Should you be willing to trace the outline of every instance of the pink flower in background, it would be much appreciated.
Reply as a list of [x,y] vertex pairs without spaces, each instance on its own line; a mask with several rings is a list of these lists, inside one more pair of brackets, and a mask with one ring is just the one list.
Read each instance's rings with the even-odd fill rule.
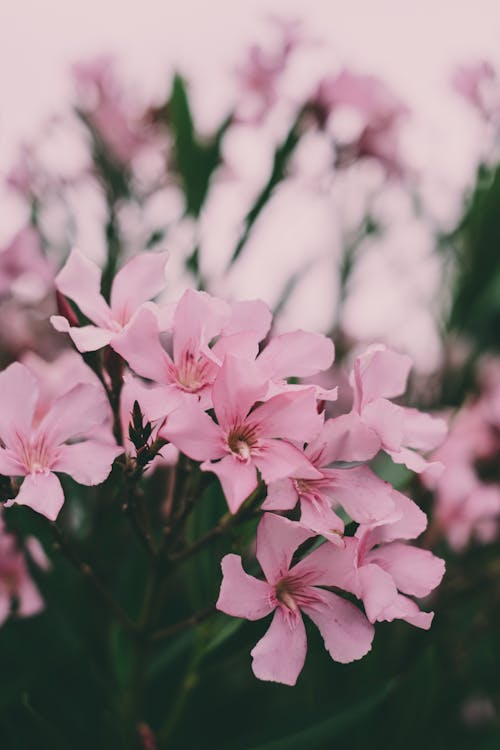
[[[170,386],[184,393],[195,395],[202,400],[204,406],[210,406],[210,390],[226,351],[251,358],[257,355],[259,341],[265,337],[270,326],[271,316],[267,306],[258,300],[238,303],[232,306],[203,292],[187,290],[174,309],[171,323],[167,326],[172,332],[172,357],[168,354],[161,344],[158,321],[149,309],[142,309],[131,323],[113,343],[113,347],[128,363],[136,373],[157,383]],[[211,342],[217,338],[217,342],[210,348]]]
[[482,392],[478,401],[465,405],[452,421],[449,435],[443,445],[436,452],[432,458],[443,463],[445,468],[437,478],[424,475],[424,483],[433,490],[435,495],[435,520],[451,547],[457,551],[463,550],[474,538],[483,543],[492,542],[498,535],[500,515],[500,477],[499,462],[500,444],[498,433],[500,423],[498,411],[495,407],[494,393],[499,391],[497,383],[496,388]]
[[360,421],[355,432],[350,425],[346,433],[344,417],[326,421],[320,435],[305,448],[305,455],[319,473],[318,478],[288,477],[269,484],[267,497],[261,508],[268,510],[292,510],[299,499],[301,507],[301,524],[336,543],[340,543],[345,525],[332,508],[342,506],[349,516],[359,523],[379,523],[395,512],[392,486],[379,478],[366,466],[327,468],[336,462],[355,462],[359,451],[368,454],[377,443],[373,433]]
[[53,285],[54,271],[52,264],[44,255],[39,234],[31,227],[27,226],[18,232],[13,238],[8,245],[0,250],[0,295],[13,295],[25,302],[37,302],[48,292]]
[[[15,600],[17,603],[16,613],[18,617],[29,617],[40,613],[44,608],[44,602],[37,588],[30,575],[24,554],[19,548],[13,535],[7,532],[0,515],[0,626],[6,621],[12,609]],[[40,560],[45,566],[47,559],[43,556]],[[35,540],[31,539],[32,548]]]
[[[355,360],[352,376],[352,383],[354,394],[353,408],[350,416],[356,425],[360,419],[378,438],[380,448],[390,455],[395,462],[404,464],[413,471],[437,473],[443,468],[439,463],[426,461],[417,451],[427,451],[435,449],[445,438],[447,427],[443,419],[433,417],[417,410],[396,405],[390,400],[404,394],[412,360],[408,356],[399,354],[379,345],[374,345]],[[375,454],[368,451],[364,458],[369,459]]]
[[26,367],[15,362],[0,374],[0,437],[2,444],[0,451],[0,474],[12,477],[25,477],[16,497],[5,505],[20,504],[27,505],[51,520],[55,520],[64,502],[63,490],[55,472],[68,474],[79,483],[89,485],[100,484],[108,475],[114,460],[123,450],[111,442],[111,435],[108,442],[95,439],[92,431],[102,423],[106,415],[106,398],[103,391],[89,384],[79,384],[55,400],[51,408],[37,425],[34,420],[39,391],[35,378]]
[[80,106],[97,134],[119,162],[128,165],[147,140],[147,134],[143,123],[133,116],[116,79],[112,61],[109,57],[101,57],[87,63],[79,63],[74,66],[73,70]]
[[415,538],[423,532],[427,524],[427,518],[414,502],[393,490],[393,497],[398,513],[396,519],[377,526],[365,524],[359,526],[354,537],[346,538],[344,548],[333,547],[332,567],[334,580],[332,584],[352,593],[363,600],[367,616],[370,622],[402,619],[417,627],[429,629],[433,618],[433,612],[421,612],[418,605],[411,597],[424,598],[440,583],[445,571],[444,561],[425,550],[406,544],[401,541]]
[[[69,334],[78,350],[82,352],[94,351],[114,342],[117,336],[133,319],[135,314],[143,305],[163,291],[165,284],[165,268],[168,252],[145,252],[135,256],[117,273],[112,284],[110,306],[101,294],[101,269],[78,250],[73,250],[64,266],[57,276],[55,281],[58,291],[76,303],[79,309],[94,325],[85,325],[81,327],[72,327],[66,318],[60,315],[52,316],[51,322],[55,329]],[[157,309],[149,303],[152,309]]]
[[453,88],[471,104],[486,121],[500,117],[500,82],[493,66],[487,60],[482,60],[475,63],[460,66],[455,70],[451,80]]
[[238,110],[238,119],[256,124],[260,123],[279,100],[279,82],[286,69],[291,55],[302,41],[302,35],[300,29],[301,23],[275,17],[274,21],[280,37],[274,50],[270,51],[257,44],[252,45],[248,51],[247,60],[237,68],[236,72],[243,95]]
[[341,110],[354,112],[360,120],[359,129],[354,139],[345,144],[339,144],[341,160],[343,149],[349,150],[352,159],[367,157],[373,157],[381,163],[389,174],[402,174],[403,167],[399,144],[400,129],[403,121],[409,112],[407,106],[378,78],[374,76],[357,74],[345,69],[333,77],[327,77],[322,80],[313,99],[313,106],[319,111],[320,121],[326,121],[331,114],[336,114]]
[[227,554],[222,561],[223,578],[217,605],[218,610],[235,617],[258,620],[274,612],[273,620],[267,632],[252,650],[254,674],[260,679],[294,685],[303,666],[307,649],[306,634],[302,613],[306,614],[318,627],[331,657],[337,662],[348,663],[362,657],[370,650],[374,632],[373,627],[357,607],[339,596],[320,587],[335,585],[334,557],[330,558],[331,551],[337,550],[333,545],[326,543],[296,564],[291,566],[293,554],[300,545],[314,535],[298,524],[271,513],[266,513],[258,526],[256,555],[266,580],[259,580],[245,573],[239,555]]
[[322,417],[317,413],[314,388],[278,395],[259,405],[266,393],[268,385],[261,377],[256,365],[250,361],[227,355],[212,387],[212,400],[217,423],[197,404],[172,412],[162,433],[184,453],[195,460],[204,461],[201,468],[215,473],[221,482],[230,510],[234,513],[257,486],[257,468],[266,483],[292,475],[315,478],[320,476],[304,455],[291,441],[307,442],[317,435],[322,426]]

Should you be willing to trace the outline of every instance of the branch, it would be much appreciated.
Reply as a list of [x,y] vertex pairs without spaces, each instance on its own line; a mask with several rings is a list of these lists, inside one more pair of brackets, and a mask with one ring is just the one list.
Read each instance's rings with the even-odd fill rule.
[[151,634],[151,640],[155,642],[163,640],[172,636],[186,629],[194,626],[202,622],[212,616],[216,611],[215,605],[210,606],[174,624],[158,630]]

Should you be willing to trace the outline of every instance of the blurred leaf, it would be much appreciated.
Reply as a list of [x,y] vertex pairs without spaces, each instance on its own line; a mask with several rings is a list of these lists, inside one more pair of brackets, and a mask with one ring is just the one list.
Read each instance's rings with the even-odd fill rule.
[[500,325],[500,225],[499,217],[500,197],[500,165],[493,170],[483,165],[478,170],[476,186],[467,211],[463,220],[451,239],[456,253],[457,269],[454,296],[449,321],[449,327],[471,336],[480,348],[499,347],[500,343],[498,332]]
[[306,750],[315,750],[327,746],[323,743],[328,742],[355,725],[383,702],[394,688],[395,683],[391,682],[378,692],[355,706],[325,720],[316,723],[305,729],[269,742],[248,747],[248,750]]
[[231,115],[225,119],[211,140],[203,142],[196,133],[184,79],[178,73],[174,77],[172,90],[167,109],[174,136],[174,145],[176,165],[182,180],[186,201],[186,212],[195,217],[199,215],[207,194],[210,180],[212,174],[221,161],[221,146],[222,140],[232,121]]

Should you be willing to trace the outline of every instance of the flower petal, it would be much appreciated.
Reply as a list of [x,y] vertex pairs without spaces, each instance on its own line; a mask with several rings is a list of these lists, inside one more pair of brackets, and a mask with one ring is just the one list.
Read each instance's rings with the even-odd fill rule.
[[131,321],[113,341],[113,349],[125,359],[131,368],[139,375],[161,384],[168,384],[172,382],[172,374],[173,364],[160,342],[158,324],[154,314],[149,308],[142,308],[136,313]]
[[306,479],[320,478],[320,474],[305,457],[304,453],[286,440],[260,439],[258,449],[252,456],[255,464],[259,469],[265,482],[269,483],[285,477],[296,476]]
[[64,494],[59,480],[52,472],[45,473],[29,474],[25,477],[17,496],[13,499],[8,501],[4,506],[9,507],[14,504],[27,505],[37,512],[45,516],[51,521],[55,521],[61,509],[64,502]]
[[219,427],[211,418],[198,404],[193,402],[176,409],[168,416],[165,426],[161,428],[160,435],[170,441],[184,454],[197,461],[211,460],[222,458],[227,452],[224,445],[222,433]]
[[275,379],[285,379],[289,377],[309,377],[329,368],[334,361],[334,346],[332,340],[318,333],[298,330],[280,335],[272,339],[259,356],[258,363],[265,377]]
[[188,289],[184,293],[178,303],[174,315],[174,323],[173,346],[174,361],[178,362],[184,351],[188,350],[196,354],[202,346],[209,344],[212,339],[219,335],[222,329],[229,319],[231,313],[229,305],[223,301],[211,296],[205,292]]
[[270,483],[267,488],[267,497],[260,507],[264,510],[290,510],[294,508],[298,500],[298,493],[292,480],[288,478],[284,478]]
[[362,421],[361,417],[355,411],[351,413],[327,420],[317,438],[309,444],[306,450],[306,454],[316,465],[325,466],[336,461],[351,461],[351,462],[368,460],[374,457],[380,448],[381,442],[378,434]]
[[98,442],[94,440],[88,440],[83,442],[67,445],[62,445],[59,450],[59,456],[52,466],[53,471],[65,473],[72,477],[77,482],[84,485],[96,485],[102,483],[110,473],[113,462],[123,452],[123,448],[113,444]]
[[440,584],[445,571],[445,564],[443,560],[437,557],[431,551],[398,542],[394,542],[377,547],[367,555],[367,560],[379,566],[391,575],[397,587],[401,592],[418,597],[424,597]]
[[405,390],[408,377],[412,364],[411,358],[387,349],[381,345],[375,345],[362,355],[356,359],[354,366],[354,383],[357,405],[361,408],[372,401],[378,399],[390,399],[401,395]]
[[317,626],[324,640],[326,648],[334,660],[341,663],[348,663],[361,658],[370,651],[374,635],[374,629],[365,616],[356,606],[333,593],[321,590],[321,597],[324,603],[303,607],[304,613],[308,615]]
[[258,341],[263,340],[269,331],[272,321],[272,314],[268,306],[261,300],[245,300],[231,304],[231,317],[224,326],[221,332],[224,337],[235,334],[251,332]]
[[257,530],[256,547],[256,557],[269,583],[274,583],[287,573],[295,550],[305,541],[315,535],[310,531],[306,529],[298,523],[272,513],[264,513]]
[[264,396],[266,389],[266,384],[253,362],[248,360],[229,355],[225,359],[213,385],[212,392],[212,400],[218,421],[222,428],[228,430],[244,421],[251,407]]
[[71,327],[67,319],[62,316],[52,315],[50,321],[56,331],[69,334],[77,349],[83,353],[100,349],[109,344],[116,334],[111,330],[107,328],[101,328],[91,325],[79,327]]
[[267,583],[247,574],[243,569],[240,556],[233,554],[224,555],[221,564],[223,576],[219,595],[216,605],[217,609],[231,616],[243,618],[250,620],[257,620],[270,614],[274,608],[271,599],[271,587]]
[[216,474],[221,483],[228,506],[231,513],[235,513],[246,499],[256,488],[258,484],[257,477],[257,473],[254,465],[250,463],[245,463],[240,461],[232,455],[226,455],[222,460],[214,463],[206,462],[201,465],[201,469],[205,471],[210,471]]
[[389,606],[395,602],[398,594],[397,588],[391,575],[376,564],[364,564],[359,570],[359,577],[360,589],[358,595],[363,601],[365,608],[366,614],[370,622],[375,622],[383,611]]
[[165,251],[160,253],[151,251],[138,254],[125,264],[116,275],[113,282],[111,292],[111,308],[114,320],[119,320],[123,325],[128,322],[134,313],[141,304],[156,297],[165,287],[166,282],[165,275],[165,268],[169,253]]
[[277,608],[271,624],[265,635],[256,645],[251,652],[253,658],[252,667],[255,676],[262,680],[276,682],[293,686],[296,682],[299,674],[303,667],[307,650],[307,644],[305,628],[302,618],[299,613],[292,616],[285,615],[281,608]]
[[13,441],[17,433],[26,434],[30,432],[34,413],[39,391],[35,378],[25,366],[17,362],[12,364],[0,373],[0,437],[6,445]]
[[360,466],[343,469],[324,469],[322,473],[325,479],[331,480],[331,484],[325,492],[329,497],[342,506],[353,520],[359,523],[372,523],[377,522],[389,516],[395,509],[392,485],[376,476],[373,471],[366,466]]
[[308,388],[303,390],[284,393],[273,397],[256,408],[247,420],[248,424],[253,425],[262,437],[273,438],[283,438],[303,443],[312,440],[320,432],[323,422],[322,416],[318,414],[316,406],[316,394],[314,388]]
[[79,383],[56,400],[40,424],[39,433],[44,435],[49,443],[55,446],[63,443],[68,439],[86,435],[91,430],[102,423],[108,415],[108,401],[103,388],[86,383]]
[[98,326],[108,328],[111,320],[111,311],[100,291],[101,279],[101,271],[99,267],[77,249],[73,249],[64,266],[56,277],[55,282],[57,289],[63,294],[75,302],[83,314]]
[[381,614],[379,618],[380,621],[392,621],[395,619],[401,619],[416,627],[426,630],[430,629],[434,616],[434,612],[422,612],[416,603],[407,597],[399,594],[394,603],[385,609]]

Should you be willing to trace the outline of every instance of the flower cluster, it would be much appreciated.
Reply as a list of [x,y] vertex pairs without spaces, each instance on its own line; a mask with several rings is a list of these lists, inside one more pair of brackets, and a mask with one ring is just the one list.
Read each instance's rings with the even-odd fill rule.
[[[55,280],[66,315],[51,318],[55,329],[67,332],[80,352],[100,351],[100,362],[108,363],[98,379],[83,363],[75,368],[74,355],[67,355],[65,380],[53,380],[37,359],[11,365],[0,374],[0,473],[13,479],[17,494],[5,504],[25,504],[54,521],[65,500],[57,474],[67,474],[83,485],[103,483],[115,459],[125,452],[125,467],[134,461],[136,476],[165,449],[171,462],[181,453],[218,477],[231,515],[235,517],[250,503],[264,511],[258,526],[256,556],[266,580],[246,575],[239,557],[231,553],[222,560],[223,578],[217,608],[227,614],[254,620],[275,612],[270,630],[252,651],[256,677],[294,685],[305,659],[306,643],[302,612],[315,622],[333,659],[344,663],[360,658],[370,649],[376,621],[402,619],[421,628],[429,628],[433,613],[421,612],[413,597],[423,598],[437,586],[444,572],[444,561],[407,543],[425,530],[427,517],[413,502],[375,474],[368,464],[380,451],[417,472],[436,477],[442,467],[418,453],[437,448],[446,432],[444,421],[392,402],[405,391],[411,363],[408,357],[376,345],[355,360],[351,376],[354,399],[349,413],[326,420],[324,401],[337,399],[337,390],[299,382],[331,367],[335,355],[331,339],[301,330],[270,337],[272,317],[266,305],[258,300],[229,304],[204,292],[187,290],[177,303],[156,304],[151,301],[165,286],[166,253],[145,253],[132,258],[115,276],[108,305],[100,291],[100,269],[75,250]],[[343,596],[343,592],[361,601],[365,611]]]

